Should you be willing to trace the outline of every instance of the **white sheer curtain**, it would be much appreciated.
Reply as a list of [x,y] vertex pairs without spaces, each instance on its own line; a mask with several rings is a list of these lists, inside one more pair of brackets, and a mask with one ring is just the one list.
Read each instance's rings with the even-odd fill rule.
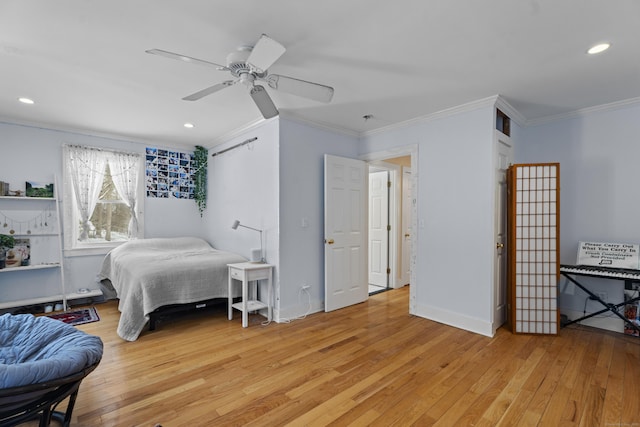
[[69,145],[64,146],[65,155],[68,160],[68,171],[81,221],[81,232],[78,240],[85,241],[88,239],[90,226],[89,220],[96,206],[100,193],[104,177],[104,172],[106,163],[106,159],[104,155],[101,151],[89,147]]
[[124,202],[130,210],[131,218],[128,227],[128,238],[134,238],[138,237],[139,231],[137,211],[137,202],[138,183],[141,165],[140,160],[140,155],[132,153],[111,152],[108,157],[112,179],[117,191]]

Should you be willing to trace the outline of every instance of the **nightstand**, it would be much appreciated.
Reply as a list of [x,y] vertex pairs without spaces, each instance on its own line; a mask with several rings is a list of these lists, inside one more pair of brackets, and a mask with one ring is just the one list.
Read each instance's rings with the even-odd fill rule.
[[[248,313],[266,308],[268,312],[268,320],[272,321],[272,308],[271,304],[272,294],[272,273],[273,265],[261,263],[256,263],[247,262],[243,263],[228,264],[228,318],[232,321],[234,308],[242,312],[242,327],[248,327]],[[248,291],[248,281],[258,281],[260,280],[267,280],[268,296],[267,303],[255,299],[251,300]],[[232,289],[234,280],[242,281],[242,302],[233,303]]]

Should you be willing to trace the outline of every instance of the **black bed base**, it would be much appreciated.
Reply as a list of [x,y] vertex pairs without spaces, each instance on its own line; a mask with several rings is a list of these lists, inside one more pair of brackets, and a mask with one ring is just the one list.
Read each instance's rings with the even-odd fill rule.
[[168,317],[176,314],[208,308],[215,306],[219,306],[226,305],[229,299],[225,298],[216,298],[190,303],[169,305],[158,308],[149,314],[149,331],[155,331],[157,323],[161,317]]

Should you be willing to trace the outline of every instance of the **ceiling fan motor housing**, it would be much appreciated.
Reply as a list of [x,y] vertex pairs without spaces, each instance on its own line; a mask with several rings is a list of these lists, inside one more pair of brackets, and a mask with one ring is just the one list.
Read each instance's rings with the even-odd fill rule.
[[241,47],[236,51],[229,54],[226,59],[227,67],[233,76],[241,78],[242,83],[246,83],[247,77],[242,77],[243,75],[250,74],[253,76],[251,83],[257,78],[262,78],[266,76],[268,72],[259,73],[254,70],[246,62],[250,55],[253,49],[252,47]]

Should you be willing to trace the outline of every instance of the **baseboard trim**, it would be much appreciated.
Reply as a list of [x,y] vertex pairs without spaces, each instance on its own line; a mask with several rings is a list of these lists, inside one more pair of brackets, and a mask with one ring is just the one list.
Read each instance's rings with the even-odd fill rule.
[[492,338],[494,334],[492,323],[484,320],[462,314],[441,309],[433,306],[418,304],[416,304],[416,308],[415,315],[447,325]]

